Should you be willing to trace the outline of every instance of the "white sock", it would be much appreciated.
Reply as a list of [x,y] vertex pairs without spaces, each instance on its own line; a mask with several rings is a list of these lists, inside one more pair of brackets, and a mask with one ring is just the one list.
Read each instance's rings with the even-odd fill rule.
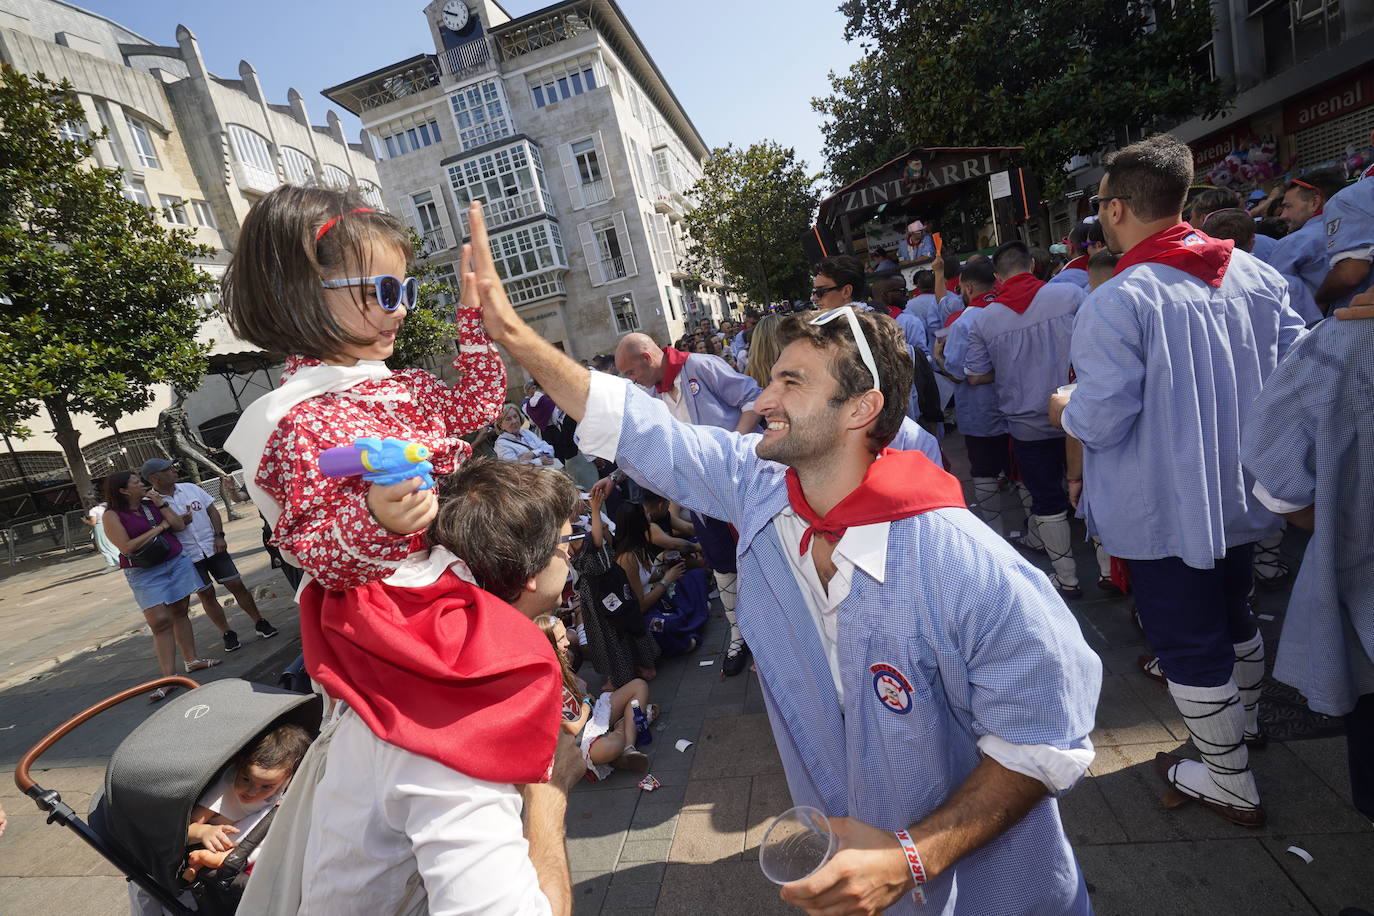
[[1265,651],[1262,635],[1257,631],[1253,638],[1245,642],[1233,644],[1236,658],[1233,670],[1233,679],[1237,686],[1245,712],[1245,734],[1251,738],[1259,735],[1258,710],[1265,670]]
[[969,508],[982,521],[1000,535],[1004,535],[1001,514],[998,510],[997,502],[999,493],[998,478],[974,477],[972,481],[973,485],[973,501]]
[[1066,587],[1078,587],[1078,580],[1076,562],[1072,554],[1071,531],[1066,512],[1061,512],[1050,516],[1032,516],[1038,523],[1038,534],[1049,556],[1057,582]]
[[1024,543],[1027,548],[1033,550],[1043,549],[1044,545],[1039,532],[1040,523],[1038,519],[1032,512],[1032,499],[1029,492],[1023,484],[1017,484],[1018,495],[1026,518],[1026,531],[1023,538]]
[[1099,538],[1094,536],[1093,541],[1095,548],[1096,558],[1100,572],[1100,578],[1111,579],[1111,569],[1110,556]]
[[742,636],[737,624],[735,610],[737,598],[737,574],[733,573],[728,574],[716,572],[715,577],[725,615],[730,627],[729,643],[733,643],[738,640],[742,640]]
[[1248,750],[1244,744],[1245,711],[1234,680],[1218,687],[1195,687],[1168,681],[1168,688],[1185,721],[1194,743],[1203,757],[1203,762],[1184,760],[1170,769],[1169,780],[1179,791],[1191,797],[1209,800],[1238,808],[1257,808],[1260,803],[1257,786],[1248,764]]
[[1255,578],[1262,580],[1275,579],[1283,574],[1285,567],[1281,560],[1280,549],[1284,532],[1281,530],[1256,542],[1252,562]]

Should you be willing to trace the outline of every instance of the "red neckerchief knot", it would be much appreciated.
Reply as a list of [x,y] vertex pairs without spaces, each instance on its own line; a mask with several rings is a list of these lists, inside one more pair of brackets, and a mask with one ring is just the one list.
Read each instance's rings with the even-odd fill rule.
[[1213,239],[1185,222],[1181,222],[1144,240],[1124,254],[1118,262],[1114,275],[1118,275],[1132,266],[1146,262],[1164,264],[1185,272],[1214,287],[1221,285],[1235,247],[1233,241]]
[[1024,314],[1031,304],[1034,297],[1046,283],[1028,272],[1015,275],[1003,281],[997,293],[997,301],[1019,315]]
[[689,354],[666,346],[663,350],[664,357],[663,362],[663,376],[660,382],[654,387],[658,393],[665,393],[671,390],[686,361]]
[[804,496],[796,470],[791,468],[785,473],[790,506],[809,526],[802,536],[799,553],[804,556],[808,551],[813,535],[818,534],[832,543],[838,542],[849,528],[898,520],[939,508],[966,507],[963,491],[957,479],[934,464],[921,452],[884,449],[869,467],[860,485],[823,516],[813,510]]

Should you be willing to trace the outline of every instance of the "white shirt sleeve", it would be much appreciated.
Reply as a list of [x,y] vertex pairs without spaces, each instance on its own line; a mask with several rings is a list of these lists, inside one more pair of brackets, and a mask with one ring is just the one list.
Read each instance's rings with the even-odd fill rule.
[[590,385],[583,418],[577,426],[576,439],[580,450],[585,454],[609,460],[615,460],[623,422],[627,380],[599,372],[591,372]]
[[1274,513],[1282,515],[1297,512],[1308,507],[1305,505],[1299,505],[1279,499],[1271,494],[1260,482],[1256,481],[1252,491],[1261,504]]
[[1348,250],[1334,253],[1329,256],[1329,264],[1333,267],[1339,262],[1343,260],[1352,259],[1367,261],[1374,259],[1374,246],[1364,246]]
[[1059,749],[1049,745],[1022,745],[1014,744],[989,733],[978,740],[978,746],[982,753],[1008,769],[1039,780],[1053,793],[1060,793],[1072,787],[1084,774],[1096,755],[1090,743],[1085,737],[1086,748]]

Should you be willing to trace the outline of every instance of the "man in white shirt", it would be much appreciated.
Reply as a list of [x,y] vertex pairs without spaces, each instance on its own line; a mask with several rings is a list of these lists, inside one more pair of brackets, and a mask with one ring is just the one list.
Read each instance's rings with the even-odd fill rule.
[[178,481],[176,465],[167,458],[151,458],[140,467],[140,475],[163,496],[164,501],[187,520],[187,526],[177,534],[185,554],[192,559],[203,584],[198,594],[206,615],[222,634],[225,652],[235,652],[241,645],[238,634],[229,627],[224,610],[216,598],[214,582],[221,584],[234,596],[238,604],[254,623],[255,630],[262,640],[277,636],[278,630],[260,614],[255,601],[228,552],[221,518],[210,494],[196,484]]

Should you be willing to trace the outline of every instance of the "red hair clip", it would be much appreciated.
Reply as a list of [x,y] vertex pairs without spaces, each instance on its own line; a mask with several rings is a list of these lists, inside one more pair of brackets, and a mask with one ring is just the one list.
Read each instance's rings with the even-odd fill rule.
[[[316,242],[320,241],[325,234],[338,222],[341,217],[334,217],[323,224],[316,234]],[[373,209],[367,208],[357,208],[349,212],[352,214],[361,213],[371,213],[378,212]]]

